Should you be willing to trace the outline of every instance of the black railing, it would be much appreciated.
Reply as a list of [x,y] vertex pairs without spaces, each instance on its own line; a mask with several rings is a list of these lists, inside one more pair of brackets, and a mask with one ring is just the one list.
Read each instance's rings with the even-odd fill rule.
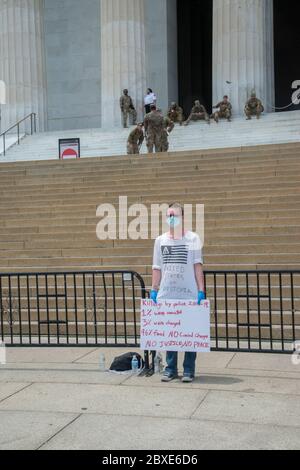
[[219,271],[217,272],[207,272],[205,276],[207,295],[211,302],[211,325],[213,349],[219,351],[227,351],[293,353],[296,341],[300,341],[300,271]]
[[[128,347],[140,347],[140,301],[147,296],[144,280],[138,273],[125,271],[98,271],[91,272],[0,274],[0,339],[9,346],[71,346]],[[300,271],[219,271],[205,273],[207,295],[211,302],[211,317],[212,349],[216,351],[231,351],[293,353],[295,341],[300,341]]]
[[36,113],[31,113],[15,124],[2,133],[0,135],[0,140],[2,137],[3,143],[3,149],[2,153],[5,157],[6,153],[6,137],[8,133],[9,133],[16,128],[17,130],[17,144],[20,145],[21,139],[20,128],[21,124],[26,123],[30,118],[30,134],[33,135],[37,130],[36,121],[37,116]]
[[88,346],[139,347],[139,333],[138,328],[139,322],[140,300],[146,296],[146,291],[143,279],[136,272],[118,271],[100,271],[96,272],[40,273],[14,274],[0,274],[0,338],[9,346]]

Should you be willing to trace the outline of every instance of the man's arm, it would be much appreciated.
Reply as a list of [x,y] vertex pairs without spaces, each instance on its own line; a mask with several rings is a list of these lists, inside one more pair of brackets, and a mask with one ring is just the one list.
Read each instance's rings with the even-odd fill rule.
[[150,299],[156,304],[157,304],[158,293],[159,291],[161,280],[161,271],[157,269],[154,268],[152,272],[152,287],[150,295]]
[[138,145],[141,146],[143,144],[144,140],[144,133],[142,132],[139,138]]
[[171,119],[167,128],[167,131],[169,134],[174,130],[175,124]]
[[203,265],[199,263],[198,263],[194,265],[195,276],[199,292],[201,292],[205,293],[205,283],[204,276]]
[[161,270],[155,269],[153,269],[152,274],[152,290],[157,291],[159,291],[161,280]]

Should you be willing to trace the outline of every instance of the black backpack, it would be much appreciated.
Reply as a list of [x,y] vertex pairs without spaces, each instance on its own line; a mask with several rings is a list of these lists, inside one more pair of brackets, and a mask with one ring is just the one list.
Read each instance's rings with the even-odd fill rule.
[[144,362],[141,356],[137,353],[128,352],[130,353],[126,353],[121,356],[115,358],[110,368],[111,371],[121,372],[130,371],[132,368],[132,360],[134,356],[136,356],[138,360],[139,364],[139,369],[142,369],[144,366]]

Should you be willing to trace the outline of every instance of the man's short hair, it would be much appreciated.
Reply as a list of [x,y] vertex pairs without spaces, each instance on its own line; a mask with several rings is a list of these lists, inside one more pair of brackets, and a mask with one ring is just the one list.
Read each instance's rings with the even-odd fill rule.
[[157,105],[152,104],[150,107],[151,111],[153,111],[157,109],[156,106]]
[[224,95],[223,99],[226,99],[224,98],[228,99],[228,95]]
[[180,204],[175,202],[175,203],[170,204],[168,209],[180,209],[181,211],[183,217],[184,215],[184,207]]

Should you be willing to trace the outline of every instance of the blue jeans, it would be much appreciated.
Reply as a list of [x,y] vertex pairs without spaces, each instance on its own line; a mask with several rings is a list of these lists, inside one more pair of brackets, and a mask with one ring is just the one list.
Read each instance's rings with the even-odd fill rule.
[[[195,378],[195,369],[196,363],[197,353],[192,353],[187,352],[186,354],[185,352],[185,357],[183,366],[184,368],[184,374],[189,375],[190,375]],[[177,375],[178,373],[178,353],[176,352],[167,352],[167,356],[166,357],[167,363],[166,372],[171,374],[173,375]]]

